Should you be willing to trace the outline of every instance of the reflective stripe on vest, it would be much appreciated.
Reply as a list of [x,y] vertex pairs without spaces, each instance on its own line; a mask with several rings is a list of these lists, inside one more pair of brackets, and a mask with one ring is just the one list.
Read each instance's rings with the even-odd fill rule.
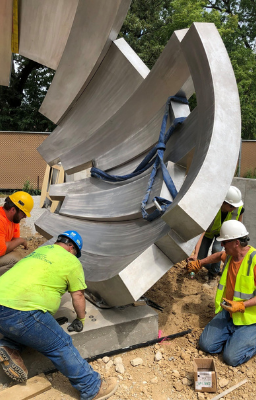
[[[221,221],[221,209],[220,209],[217,214],[213,222],[208,228],[206,231],[205,236],[208,238],[212,238],[220,233],[220,229],[222,224]],[[223,222],[230,220],[238,220],[242,210],[243,206],[239,206],[241,207],[235,208],[232,212],[228,212],[226,217],[224,221]]]
[[250,294],[242,293],[243,292],[234,291],[234,297],[236,297],[244,300],[248,300],[256,296],[256,290],[254,290],[254,292]]
[[[239,301],[248,300],[256,296],[256,287],[254,281],[254,267],[256,264],[256,251],[253,247],[249,246],[250,248],[243,260],[238,271],[235,284],[235,289],[233,299],[235,301]],[[250,325],[256,323],[256,306],[246,308],[244,313],[233,313],[232,317],[235,325]],[[215,312],[217,313],[222,310],[220,304],[225,294],[227,275],[231,257],[227,257],[228,261],[224,267],[220,282],[217,289],[215,301]]]
[[250,255],[249,259],[248,260],[248,265],[247,276],[251,275],[250,274],[250,269],[252,264],[252,260],[255,255],[256,255],[256,251],[253,251]]

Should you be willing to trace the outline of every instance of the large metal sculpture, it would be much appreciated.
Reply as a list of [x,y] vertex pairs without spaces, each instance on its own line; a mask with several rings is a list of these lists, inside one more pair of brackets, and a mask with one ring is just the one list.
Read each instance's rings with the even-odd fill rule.
[[[231,64],[223,43],[214,24],[194,23],[189,29],[174,32],[151,72],[143,63],[124,40],[116,38],[130,4],[129,0],[88,1],[84,0],[56,1],[21,0],[20,41],[20,54],[55,68],[56,73],[50,88],[42,104],[40,111],[59,126],[39,148],[39,152],[50,166],[60,162],[69,178],[66,183],[53,185],[50,189],[51,199],[63,201],[58,214],[46,211],[36,223],[38,231],[50,240],[63,230],[75,228],[83,236],[84,246],[81,258],[89,291],[110,306],[119,306],[131,303],[142,295],[175,263],[185,258],[191,253],[200,233],[206,229],[218,211],[233,177],[238,156],[240,140],[240,115],[238,91]],[[173,199],[167,190],[159,170],[147,208],[148,213],[154,208],[153,197],[164,193],[172,203],[162,217],[152,222],[145,221],[140,214],[140,203],[146,190],[149,177],[148,171],[125,182],[109,183],[92,177],[72,182],[72,175],[93,165],[110,173],[121,175],[133,171],[147,153],[157,142],[166,101],[169,96],[180,96],[189,99],[195,91],[198,106],[190,113],[188,105],[171,101],[169,120],[170,125],[177,117],[186,117],[184,123],[176,129],[166,146],[164,158],[178,191],[177,196]],[[39,13],[50,18],[38,18]],[[49,32],[45,37],[41,32]]]

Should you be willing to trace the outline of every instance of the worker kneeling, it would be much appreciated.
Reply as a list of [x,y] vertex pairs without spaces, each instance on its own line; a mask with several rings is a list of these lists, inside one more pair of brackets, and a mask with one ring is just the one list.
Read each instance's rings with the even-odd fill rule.
[[34,202],[32,197],[27,192],[19,191],[14,193],[6,198],[3,207],[0,207],[0,276],[3,274],[22,258],[15,250],[18,246],[22,245],[26,250],[28,247],[26,239],[20,237],[20,229],[19,224],[21,220],[27,217],[30,217],[30,213],[33,208]]
[[214,254],[201,260],[188,262],[187,269],[190,272],[198,272],[201,267],[209,263],[216,262],[222,260],[224,264],[222,275],[218,286],[215,301],[215,312],[217,315],[207,325],[201,335],[199,341],[199,345],[202,350],[208,353],[220,353],[223,349],[223,358],[226,363],[232,366],[236,366],[246,362],[256,354],[256,255],[256,249],[248,245],[249,238],[248,233],[244,225],[240,222],[231,220],[223,223],[220,232],[220,236],[216,239],[220,241],[225,251]]
[[82,331],[85,318],[85,302],[84,291],[86,287],[82,265],[78,259],[81,255],[81,251],[83,243],[80,235],[75,231],[67,231],[59,235],[55,244],[42,246],[21,260],[11,269],[0,277],[0,333],[4,335],[0,342],[0,361],[6,374],[18,382],[24,382],[27,378],[28,372],[19,353],[26,346],[33,348],[43,354],[50,359],[58,370],[68,377],[71,383],[80,393],[80,399],[92,400],[107,398],[113,394],[117,388],[116,378],[110,378],[106,381],[102,381],[100,375],[82,358],[77,350],[73,345],[71,337],[61,328],[52,315],[56,313],[60,305],[61,297],[67,290],[70,292],[77,317],[68,328],[69,331]]

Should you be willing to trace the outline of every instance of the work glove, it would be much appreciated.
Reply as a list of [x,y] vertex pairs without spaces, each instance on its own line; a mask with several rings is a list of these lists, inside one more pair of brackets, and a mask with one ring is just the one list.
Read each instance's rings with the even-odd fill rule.
[[68,326],[67,330],[70,332],[74,332],[73,331],[77,332],[81,332],[83,329],[84,324],[85,320],[85,318],[77,318]]
[[197,261],[191,261],[187,262],[186,269],[189,273],[194,272],[194,273],[198,273],[201,268],[201,265],[200,260],[195,260]]
[[245,305],[244,305],[243,301],[234,301],[228,300],[224,298],[222,299],[228,304],[223,304],[223,301],[221,304],[222,308],[232,313],[234,313],[239,312],[244,313],[245,309]]

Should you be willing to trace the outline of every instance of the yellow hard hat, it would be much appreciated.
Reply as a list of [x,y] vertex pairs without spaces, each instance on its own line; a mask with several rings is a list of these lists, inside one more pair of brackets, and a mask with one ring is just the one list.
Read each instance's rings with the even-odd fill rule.
[[34,203],[33,199],[31,195],[23,191],[18,191],[9,196],[10,200],[21,210],[29,217],[31,216],[30,213],[33,208],[34,204]]

